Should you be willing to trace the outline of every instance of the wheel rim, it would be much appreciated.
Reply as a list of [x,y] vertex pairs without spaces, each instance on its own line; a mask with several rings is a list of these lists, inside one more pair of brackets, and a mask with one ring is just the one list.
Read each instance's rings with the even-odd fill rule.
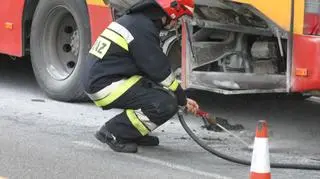
[[51,77],[57,80],[64,80],[68,78],[72,74],[78,63],[80,45],[80,41],[78,29],[76,22],[71,14],[65,7],[59,6],[50,11],[48,16],[44,27],[43,46],[44,57],[49,57],[44,60],[44,66],[46,70]]

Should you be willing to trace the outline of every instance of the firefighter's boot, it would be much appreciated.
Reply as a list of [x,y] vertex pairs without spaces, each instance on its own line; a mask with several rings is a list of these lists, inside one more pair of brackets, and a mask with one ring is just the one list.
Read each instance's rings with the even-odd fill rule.
[[145,135],[147,136],[139,137],[139,138],[135,140],[135,143],[142,146],[155,146],[159,145],[159,138],[155,136]]
[[108,131],[104,125],[100,130],[96,132],[95,136],[100,142],[108,144],[111,149],[117,152],[130,153],[136,153],[138,149],[137,144],[131,141],[125,140],[120,138],[116,138],[113,134]]

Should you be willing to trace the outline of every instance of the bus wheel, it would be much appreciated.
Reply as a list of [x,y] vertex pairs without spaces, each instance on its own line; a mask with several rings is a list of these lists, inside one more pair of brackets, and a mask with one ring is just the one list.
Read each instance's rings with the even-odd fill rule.
[[71,102],[86,99],[81,83],[81,70],[85,64],[86,56],[91,44],[90,37],[90,29],[88,13],[85,1],[71,0],[66,1],[64,0],[40,0],[35,12],[32,24],[30,44],[31,46],[31,56],[32,64],[36,79],[39,85],[50,98],[61,101]]

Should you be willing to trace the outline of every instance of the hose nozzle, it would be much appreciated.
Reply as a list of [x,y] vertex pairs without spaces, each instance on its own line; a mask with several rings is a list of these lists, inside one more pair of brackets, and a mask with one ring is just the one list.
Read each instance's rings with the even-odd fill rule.
[[197,112],[197,115],[201,117],[207,121],[210,125],[215,125],[217,124],[217,120],[215,116],[207,112],[205,112],[199,109]]

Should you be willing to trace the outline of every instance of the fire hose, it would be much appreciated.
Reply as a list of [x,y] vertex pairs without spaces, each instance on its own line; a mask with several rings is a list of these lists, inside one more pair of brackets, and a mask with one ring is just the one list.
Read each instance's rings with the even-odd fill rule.
[[[181,124],[190,137],[200,146],[207,151],[212,154],[218,157],[231,162],[235,163],[249,166],[251,165],[251,161],[234,157],[230,155],[228,155],[218,151],[215,149],[209,146],[198,138],[192,131],[189,127],[185,121],[184,116],[184,112],[183,110],[179,110],[178,115],[179,120]],[[293,163],[272,163],[271,161],[270,166],[272,168],[295,169],[308,170],[320,170],[320,165],[312,165]],[[210,114],[206,112],[199,110],[198,115],[207,121],[211,124],[216,122],[213,115]]]

